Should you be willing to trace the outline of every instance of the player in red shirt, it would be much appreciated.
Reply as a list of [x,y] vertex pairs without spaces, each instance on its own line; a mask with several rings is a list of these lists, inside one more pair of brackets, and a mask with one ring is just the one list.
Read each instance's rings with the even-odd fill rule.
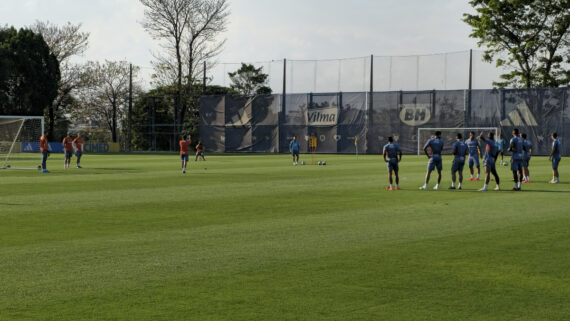
[[49,172],[46,167],[47,158],[48,158],[50,153],[49,150],[49,145],[47,137],[47,132],[44,132],[40,139],[40,151],[42,154],[42,173],[49,173]]
[[79,168],[82,168],[80,164],[80,162],[82,155],[82,149],[84,142],[80,135],[80,132],[78,132],[75,139],[73,141],[73,147],[75,151],[76,160],[77,166],[75,167]]
[[180,151],[180,156],[182,163],[182,174],[186,173],[186,168],[188,161],[189,157],[189,153],[191,141],[191,139],[190,135],[186,135],[188,136],[182,136],[182,140],[179,141]]
[[195,148],[196,148],[196,154],[195,161],[197,161],[200,156],[204,162],[205,161],[204,154],[204,146],[202,142],[200,141],[198,141],[198,143]]
[[72,155],[73,149],[73,140],[70,136],[72,135],[69,131],[62,141],[65,156],[64,167],[66,169],[68,169]]

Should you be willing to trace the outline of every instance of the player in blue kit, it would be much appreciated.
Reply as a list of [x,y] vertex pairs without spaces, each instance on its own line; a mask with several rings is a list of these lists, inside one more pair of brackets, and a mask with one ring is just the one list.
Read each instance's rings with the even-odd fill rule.
[[530,141],[525,133],[521,133],[520,136],[523,140],[523,142],[525,150],[523,154],[523,174],[522,183],[530,183],[529,170],[528,168],[532,154],[532,148],[533,146],[532,141]]
[[[383,157],[386,164],[389,176],[389,187],[385,188],[388,190],[399,190],[399,167],[398,163],[401,162],[402,154],[401,150],[398,144],[393,141],[393,137],[388,137],[388,143],[383,148]],[[392,172],[395,176],[395,187],[393,187],[393,183]]]
[[499,153],[501,157],[500,164],[506,166],[507,164],[503,159],[504,153],[504,149],[506,141],[505,140],[503,135],[501,134],[500,133],[500,137],[497,141],[497,146]]
[[[469,155],[468,162],[469,169],[471,174],[469,180],[474,181],[480,181],[480,164],[479,159],[482,155],[481,154],[480,146],[479,142],[475,136],[475,132],[470,132],[469,137],[465,142],[468,148]],[[477,173],[476,177],[474,177],[474,166],[476,167]]]
[[457,189],[462,189],[463,174],[463,170],[465,162],[465,157],[467,154],[467,147],[465,143],[462,138],[462,133],[457,133],[456,140],[452,146],[452,154],[454,157],[451,169],[452,181],[451,185],[448,189],[456,189],[455,184],[456,180],[456,172],[458,172],[459,179],[459,183]]
[[561,159],[561,146],[560,142],[557,138],[557,133],[555,132],[553,133],[552,133],[551,137],[553,141],[552,148],[549,159],[552,161],[552,167],[553,177],[551,181],[549,182],[552,184],[558,184],[559,182],[559,174],[558,169],[559,163]]
[[293,136],[293,138],[290,142],[289,147],[289,151],[291,152],[293,160],[293,165],[298,165],[299,157],[300,146],[296,136]]
[[513,191],[521,191],[521,182],[523,166],[523,160],[524,146],[523,139],[519,135],[519,131],[516,127],[512,132],[512,138],[509,144],[509,151],[512,152],[511,163],[511,168],[513,175],[514,180],[514,184]]
[[[433,189],[438,191],[441,180],[442,160],[441,154],[443,149],[444,142],[441,139],[441,134],[440,130],[435,132],[435,137],[429,139],[426,143],[424,147],[424,151],[429,160],[427,167],[427,171],[425,179],[425,184],[419,188],[422,190],[426,190],[428,185],[431,173],[435,169],[437,169],[438,175],[438,179],[436,184]],[[428,151],[428,147],[431,152],[431,157]]]
[[487,191],[490,180],[490,175],[493,174],[496,184],[495,190],[500,190],[500,180],[495,166],[497,157],[499,153],[498,148],[494,139],[494,133],[489,131],[487,139],[483,135],[482,131],[478,139],[486,143],[486,148],[484,157],[485,177],[485,182],[483,187],[478,191]]

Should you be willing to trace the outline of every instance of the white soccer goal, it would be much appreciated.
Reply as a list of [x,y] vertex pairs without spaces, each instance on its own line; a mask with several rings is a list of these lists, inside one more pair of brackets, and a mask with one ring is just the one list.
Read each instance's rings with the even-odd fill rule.
[[434,136],[435,132],[438,131],[442,132],[441,138],[444,142],[443,154],[451,154],[452,148],[453,143],[455,142],[457,133],[462,133],[464,141],[469,138],[469,133],[474,132],[477,138],[482,131],[485,135],[489,132],[494,132],[496,140],[501,130],[497,127],[463,127],[461,128],[418,128],[418,135],[417,133],[418,142],[417,149],[418,155],[423,154],[423,148],[428,139]]
[[38,154],[31,154],[39,151],[39,140],[43,133],[44,129],[44,118],[41,116],[0,116],[0,169],[37,169],[37,165],[40,163]]

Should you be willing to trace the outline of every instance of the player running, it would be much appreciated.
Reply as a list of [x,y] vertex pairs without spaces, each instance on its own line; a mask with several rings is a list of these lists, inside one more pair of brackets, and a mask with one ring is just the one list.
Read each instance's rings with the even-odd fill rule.
[[504,138],[503,134],[500,134],[500,138],[497,141],[497,147],[500,154],[501,159],[500,162],[501,165],[505,165],[506,167],[507,163],[503,161],[504,151],[504,147],[506,142]]
[[293,136],[293,138],[290,142],[289,147],[289,151],[291,152],[293,160],[293,165],[298,165],[299,158],[299,154],[300,146],[296,136]]
[[[399,185],[399,167],[398,163],[401,162],[402,154],[401,150],[398,144],[393,141],[393,137],[388,137],[388,143],[383,148],[383,156],[384,160],[387,164],[386,165],[388,171],[389,177],[389,187],[386,187],[387,190],[400,190]],[[393,183],[392,172],[394,172],[395,178],[395,187],[393,187]]]
[[72,144],[75,151],[76,161],[76,166],[78,169],[81,168],[80,161],[82,156],[82,152],[84,141],[81,137],[80,133],[78,132],[75,139],[73,140]]
[[549,158],[552,162],[552,169],[553,177],[551,181],[549,182],[552,184],[558,184],[559,182],[559,175],[558,168],[561,158],[561,152],[560,150],[561,146],[560,142],[557,138],[557,133],[556,132],[552,133],[551,138],[553,140],[552,149]]
[[[424,147],[424,151],[429,160],[427,167],[427,171],[425,179],[425,184],[419,188],[422,190],[426,190],[428,185],[431,173],[435,169],[437,169],[438,176],[437,183],[433,189],[438,191],[441,180],[442,160],[441,154],[443,149],[444,142],[441,139],[441,134],[440,130],[435,132],[435,137],[430,138],[426,143]],[[429,147],[431,151],[431,157],[428,152]]]
[[496,165],[496,159],[498,155],[498,148],[494,139],[494,133],[489,131],[488,135],[488,139],[483,136],[483,132],[480,133],[479,139],[486,143],[486,148],[484,157],[485,177],[485,182],[483,187],[478,191],[487,191],[490,180],[490,175],[493,174],[496,182],[496,186],[493,190],[500,190],[500,181],[499,176],[496,170],[495,163]]
[[40,151],[42,154],[42,166],[41,164],[42,169],[42,173],[50,173],[47,169],[47,158],[48,158],[50,154],[49,149],[49,145],[47,137],[47,131],[44,131],[43,136],[41,136],[40,141]]
[[64,165],[64,169],[68,169],[69,167],[73,151],[73,140],[70,136],[72,135],[69,131],[62,141],[65,156]]
[[198,143],[195,148],[196,148],[196,154],[195,161],[197,161],[200,156],[204,162],[205,160],[204,155],[204,151],[205,149],[203,143],[200,141],[198,141]]
[[519,131],[516,127],[512,132],[512,138],[509,144],[509,151],[512,152],[511,163],[511,169],[513,173],[514,183],[513,191],[521,191],[521,180],[523,167],[523,163],[524,143],[521,137],[519,137]]
[[462,134],[457,132],[456,140],[452,147],[452,155],[455,155],[453,160],[451,169],[452,181],[451,186],[448,188],[452,190],[456,189],[455,184],[456,180],[456,173],[458,172],[459,179],[459,183],[457,189],[462,189],[463,173],[465,162],[465,157],[468,153],[468,149],[465,143],[462,138]]
[[[465,142],[468,148],[469,156],[468,160],[468,164],[470,171],[470,181],[480,181],[480,164],[479,159],[482,155],[481,154],[481,150],[479,142],[475,136],[475,132],[470,132],[469,137]],[[477,173],[476,177],[474,177],[474,166],[476,167]]]
[[523,154],[523,173],[522,183],[530,183],[529,170],[528,168],[532,154],[532,148],[533,146],[532,141],[530,141],[527,137],[526,133],[521,133],[520,136],[523,140],[523,143],[525,150]]
[[182,168],[182,173],[184,174],[186,173],[186,169],[189,158],[189,152],[191,141],[191,136],[189,135],[184,135],[186,136],[182,136],[182,140],[179,141],[180,151],[181,164]]

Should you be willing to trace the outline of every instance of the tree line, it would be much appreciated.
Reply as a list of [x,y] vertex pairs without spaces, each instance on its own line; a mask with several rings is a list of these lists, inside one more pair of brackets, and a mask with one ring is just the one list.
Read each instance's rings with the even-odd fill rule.
[[[231,94],[250,95],[272,93],[266,85],[268,76],[259,68],[243,63],[238,70],[228,73],[232,83],[230,87],[210,86],[203,70],[212,68],[225,43],[223,36],[230,14],[228,0],[139,0],[145,11],[141,25],[160,45],[160,51],[153,53],[152,89],[144,91],[139,81],[140,68],[125,61],[89,61],[77,64],[73,58],[82,55],[89,46],[89,33],[81,30],[81,24],[68,23],[62,26],[39,21],[32,25],[18,30],[12,27],[0,27],[0,115],[45,115],[50,138],[58,139],[70,129],[82,128],[89,138],[126,142],[125,146],[141,150],[152,149],[174,149],[177,137],[186,133],[198,138],[199,128],[199,96],[211,94]],[[494,86],[504,88],[560,87],[570,85],[570,0],[470,0],[475,12],[463,14],[463,21],[471,27],[472,35],[485,50],[484,59],[508,70]]]

